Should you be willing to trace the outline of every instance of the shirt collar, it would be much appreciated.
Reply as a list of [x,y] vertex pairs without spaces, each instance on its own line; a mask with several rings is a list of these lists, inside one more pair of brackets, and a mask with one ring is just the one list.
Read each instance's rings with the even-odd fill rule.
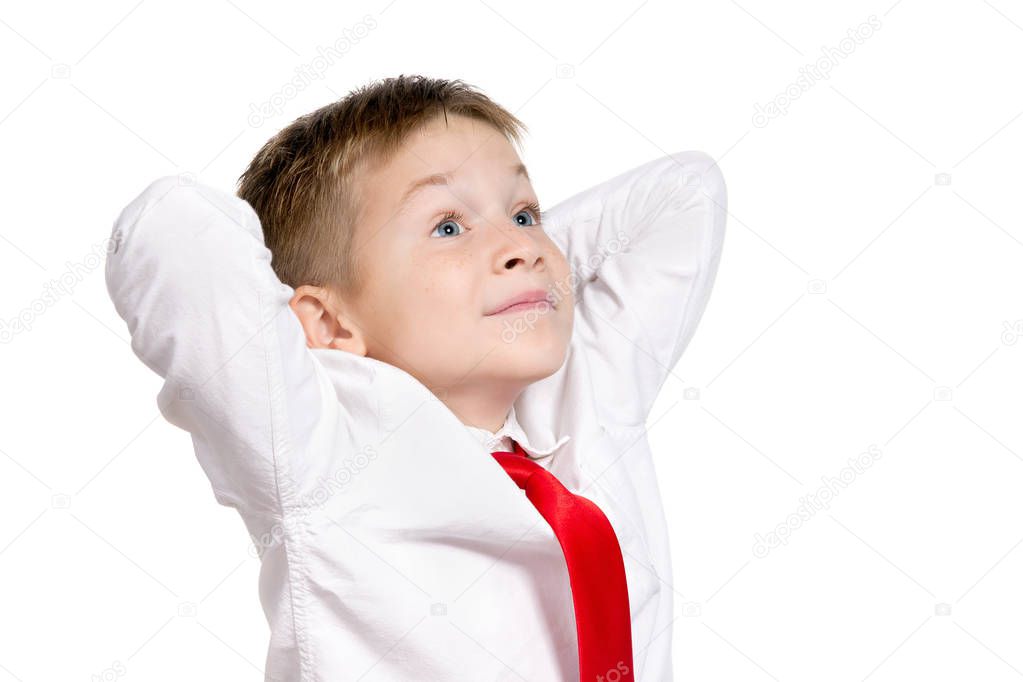
[[512,451],[513,447],[511,440],[517,442],[531,459],[540,459],[548,457],[559,447],[571,438],[567,435],[563,435],[557,442],[545,447],[532,444],[516,418],[514,406],[512,406],[507,416],[504,424],[496,433],[477,427],[466,425],[467,429],[491,452],[498,451]]
[[[341,400],[344,408],[354,417],[375,421],[382,438],[390,438],[393,433],[404,433],[403,426],[410,417],[422,410],[435,414],[436,419],[459,425],[466,429],[471,437],[485,446],[488,452],[513,450],[511,439],[517,442],[531,459],[545,459],[570,439],[569,435],[557,436],[550,421],[549,410],[544,407],[532,412],[532,421],[527,421],[535,437],[531,440],[520,423],[514,407],[510,409],[503,426],[497,433],[466,425],[414,376],[395,366],[369,357],[332,349],[312,349],[334,388],[336,398]],[[533,384],[520,396],[519,401],[537,385]],[[531,415],[528,409],[524,416]]]

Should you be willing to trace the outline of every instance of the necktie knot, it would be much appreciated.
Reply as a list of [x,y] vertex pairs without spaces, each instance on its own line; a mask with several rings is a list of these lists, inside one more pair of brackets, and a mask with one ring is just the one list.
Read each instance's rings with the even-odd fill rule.
[[538,470],[545,471],[540,465],[529,459],[525,452],[517,442],[513,440],[513,452],[497,451],[492,454],[521,489],[526,490],[528,481]]

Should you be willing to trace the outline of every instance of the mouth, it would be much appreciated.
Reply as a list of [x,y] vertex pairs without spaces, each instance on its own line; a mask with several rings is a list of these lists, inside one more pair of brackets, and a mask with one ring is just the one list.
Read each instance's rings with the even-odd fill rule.
[[484,315],[489,316],[516,313],[533,309],[548,309],[554,307],[554,302],[552,297],[546,290],[538,289],[526,291],[503,301]]

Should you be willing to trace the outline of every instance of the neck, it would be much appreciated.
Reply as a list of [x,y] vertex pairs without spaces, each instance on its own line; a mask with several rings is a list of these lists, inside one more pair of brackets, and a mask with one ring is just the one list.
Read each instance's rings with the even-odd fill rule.
[[459,386],[442,390],[438,397],[459,419],[465,425],[483,429],[491,433],[496,433],[504,424],[515,400],[522,391],[522,387],[513,388],[503,387],[495,390],[492,386],[485,390],[478,386],[460,384]]

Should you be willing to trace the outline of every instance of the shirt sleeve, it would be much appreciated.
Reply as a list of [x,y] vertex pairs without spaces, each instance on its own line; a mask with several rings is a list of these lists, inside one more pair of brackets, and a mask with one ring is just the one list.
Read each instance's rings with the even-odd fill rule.
[[708,301],[721,257],[728,201],[725,182],[715,160],[701,151],[685,151],[650,161],[562,201],[544,214],[545,230],[567,256],[577,297],[574,335],[591,368],[596,404],[605,426],[643,426],[661,388],[691,340]]
[[294,493],[290,469],[293,453],[301,453],[324,406],[313,358],[307,347],[303,329],[288,304],[294,290],[276,278],[257,215],[247,201],[199,183],[182,183],[176,175],[154,180],[116,219],[105,269],[106,285],[117,312],[127,323],[134,353],[165,381],[156,399],[159,410],[170,423],[190,432],[197,457],[211,483],[218,503],[276,517]]

